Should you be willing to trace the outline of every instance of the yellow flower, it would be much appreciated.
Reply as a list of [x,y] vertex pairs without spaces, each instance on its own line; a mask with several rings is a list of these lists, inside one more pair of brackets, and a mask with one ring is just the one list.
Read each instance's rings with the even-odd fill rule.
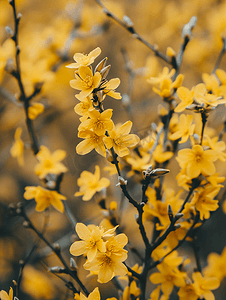
[[226,248],[225,246],[221,254],[222,255],[220,255],[216,253],[211,253],[209,254],[207,259],[208,263],[206,267],[204,268],[203,272],[205,276],[212,277],[217,277],[221,282],[226,276]]
[[106,82],[101,89],[103,89],[103,92],[104,96],[107,95],[115,99],[120,99],[122,98],[120,93],[119,92],[115,92],[115,90],[120,84],[120,79],[118,78],[115,78],[111,79],[112,80]]
[[10,287],[9,294],[7,294],[7,292],[3,290],[0,291],[0,299],[3,300],[13,300],[13,291],[12,287]]
[[176,140],[180,138],[182,139],[178,142],[180,143],[184,143],[188,140],[189,136],[193,135],[195,126],[195,124],[192,124],[193,118],[193,116],[191,115],[186,115],[182,114],[181,116],[180,114],[180,120],[178,126],[178,131],[174,132],[170,137],[171,140]]
[[28,115],[31,120],[33,120],[40,114],[44,111],[44,105],[40,103],[34,103],[33,105],[28,108]]
[[162,163],[168,160],[173,157],[173,152],[169,151],[167,151],[163,152],[163,148],[161,144],[158,144],[156,148],[153,153],[153,158],[156,162],[161,163]]
[[99,136],[94,132],[90,130],[82,130],[78,132],[78,137],[84,138],[86,140],[81,141],[76,147],[76,152],[81,155],[84,155],[90,152],[94,149],[96,150],[96,152],[105,157],[106,157],[106,150],[103,141],[104,135],[100,136]]
[[83,116],[80,119],[81,122],[85,121],[89,116],[89,111],[95,110],[94,109],[93,104],[90,98],[91,97],[87,97],[83,99],[82,100],[82,101],[75,106],[74,109],[75,113],[79,114],[77,115]]
[[136,154],[130,156],[126,158],[127,163],[131,165],[132,169],[132,170],[126,175],[131,176],[137,172],[141,172],[146,169],[147,164],[150,162],[151,156],[149,153],[142,151],[142,152],[140,151],[141,156],[139,156]]
[[205,135],[204,138],[203,145],[207,145],[211,148],[209,149],[215,150],[219,160],[224,161],[226,160],[226,153],[222,151],[224,151],[226,147],[226,146],[224,141],[218,141],[218,137],[216,136],[212,138],[208,137],[210,136]]
[[78,128],[79,131],[83,130],[91,130],[95,132],[98,136],[101,136],[105,134],[106,130],[110,131],[111,130],[113,129],[113,121],[111,120],[112,114],[113,109],[108,109],[100,113],[99,111],[95,110],[89,111],[88,114],[90,118],[90,119],[87,120],[81,123]]
[[178,152],[178,157],[176,158],[179,163],[179,165],[183,168],[185,167],[187,174],[190,178],[194,178],[198,176],[200,175],[198,174],[209,175],[213,175],[215,172],[215,165],[212,163],[218,159],[214,150],[208,150],[204,151],[203,147],[199,145],[195,145],[190,149],[183,149]]
[[147,300],[159,300],[160,290],[161,286],[159,286],[161,285],[157,286],[157,288],[153,290],[150,296],[151,298]]
[[39,162],[35,167],[35,173],[42,179],[48,174],[57,174],[64,173],[68,170],[67,169],[60,161],[64,159],[66,155],[66,152],[62,150],[57,150],[53,152],[53,154],[52,155],[48,148],[42,145],[41,147],[40,145],[40,150],[36,156]]
[[205,276],[203,277],[200,272],[194,272],[192,276],[194,282],[193,284],[195,288],[196,288],[198,292],[199,298],[203,298],[207,300],[214,300],[215,298],[211,290],[214,290],[218,288],[220,284],[219,280],[215,277],[207,277]]
[[193,199],[191,200],[191,204],[195,206],[195,207],[200,213],[200,219],[202,220],[204,219],[202,218],[207,219],[210,217],[210,211],[215,211],[219,207],[218,202],[218,200],[214,200],[214,198],[219,192],[220,188],[206,185],[205,188],[200,187],[196,189]]
[[197,300],[199,297],[198,291],[196,287],[195,288],[194,284],[186,284],[183,288],[182,286],[178,292],[179,300]]
[[206,106],[204,107],[210,106],[215,107],[220,104],[226,103],[226,100],[222,99],[223,100],[218,100],[221,99],[217,96],[213,94],[208,93],[208,92],[204,83],[200,83],[194,87],[194,97],[197,102]]
[[111,149],[113,147],[118,156],[122,157],[129,154],[129,149],[126,147],[134,147],[139,142],[139,138],[137,135],[133,134],[129,134],[130,131],[132,126],[132,121],[128,121],[122,125],[118,127],[114,127],[113,130],[108,132],[109,136],[108,137],[104,137],[103,140],[107,148],[107,149]]
[[40,186],[34,187],[36,186],[26,186],[25,189],[24,197],[26,200],[30,200],[34,198],[37,203],[36,207],[36,211],[40,212],[45,210],[45,209],[51,205],[56,209],[62,213],[64,212],[64,208],[63,204],[61,200],[66,200],[66,197],[62,195],[55,191],[48,190]]
[[93,91],[96,88],[100,85],[101,79],[101,74],[98,72],[97,72],[93,75],[92,71],[91,70],[88,66],[80,66],[78,70],[78,74],[77,71],[75,74],[77,78],[70,81],[70,85],[73,89],[81,90],[81,92],[75,96],[79,100],[81,100],[90,95]]
[[86,201],[90,200],[96,192],[99,192],[110,185],[110,180],[104,177],[100,179],[100,169],[98,165],[96,165],[95,168],[95,172],[93,175],[92,173],[87,171],[83,171],[77,181],[78,186],[80,186],[80,191],[76,192],[74,196],[79,196],[83,195],[83,200]]
[[23,166],[24,164],[24,156],[23,158],[24,144],[22,140],[21,141],[22,128],[20,127],[18,127],[15,132],[14,139],[15,137],[15,141],[11,149],[10,148],[10,152],[12,156],[12,157],[17,158],[19,165]]
[[77,223],[76,227],[76,231],[80,239],[84,240],[82,241],[77,241],[72,244],[69,251],[72,255],[77,256],[84,254],[88,257],[88,261],[92,261],[98,252],[96,251],[105,252],[106,248],[105,249],[105,244],[102,238],[103,230],[101,230],[96,226],[88,227],[82,223]]
[[168,67],[164,67],[162,73],[160,73],[158,77],[150,77],[147,81],[151,84],[161,84],[162,81],[166,79],[170,79],[175,73],[175,69],[171,69],[170,73]]
[[101,52],[101,49],[98,47],[97,47],[88,54],[88,55],[80,53],[75,53],[73,57],[73,58],[76,63],[72,63],[66,66],[68,68],[73,68],[77,69],[81,66],[87,66],[93,63],[95,59],[95,58],[99,56]]
[[74,299],[79,300],[100,300],[100,295],[98,287],[96,287],[88,296],[87,298],[83,293],[80,292],[80,296],[77,294],[76,293]]
[[186,107],[191,105],[193,102],[194,93],[194,89],[193,88],[190,92],[186,87],[179,87],[177,90],[177,94],[179,98],[181,101],[177,106],[174,111],[177,112],[181,112],[186,109]]
[[90,262],[88,261],[84,264],[84,268],[87,270],[98,272],[98,282],[103,283],[110,281],[113,277],[118,275],[123,276],[127,274],[127,269],[123,263],[127,257],[127,251],[122,248],[127,244],[128,240],[125,234],[120,234],[116,236],[109,239],[106,243],[106,253],[97,253],[96,257]]
[[185,286],[185,282],[186,274],[187,273],[181,272],[177,269],[172,270],[172,268],[168,267],[166,267],[166,265],[159,264],[157,267],[160,272],[161,273],[155,273],[151,274],[150,279],[151,282],[155,284],[160,284],[161,282],[161,289],[165,296],[169,296],[172,293],[174,286],[181,287]]

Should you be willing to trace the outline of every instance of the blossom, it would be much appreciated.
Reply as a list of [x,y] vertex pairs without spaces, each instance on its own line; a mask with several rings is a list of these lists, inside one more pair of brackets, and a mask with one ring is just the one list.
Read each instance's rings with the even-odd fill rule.
[[15,141],[13,145],[10,150],[11,156],[17,158],[19,165],[23,166],[24,164],[24,156],[23,158],[24,144],[22,140],[21,141],[22,128],[20,127],[18,127],[15,132],[14,139],[15,137]]
[[0,299],[3,300],[13,300],[13,291],[12,287],[10,287],[9,294],[7,294],[7,292],[3,290],[0,291]]
[[159,145],[157,145],[153,153],[153,158],[156,162],[161,163],[162,163],[168,160],[173,157],[173,152],[169,151],[167,151],[163,152],[163,147],[160,143]]
[[73,68],[77,69],[81,66],[87,66],[93,63],[95,59],[95,58],[99,56],[101,52],[101,49],[98,47],[97,47],[88,54],[76,53],[74,54],[73,58],[75,62],[76,63],[72,63],[66,66],[68,68]]
[[89,111],[95,110],[94,109],[93,104],[89,96],[80,101],[74,108],[75,113],[79,114],[77,115],[83,116],[80,119],[81,122],[85,121],[89,116]]
[[210,106],[215,107],[220,104],[226,103],[226,100],[222,99],[223,100],[219,100],[219,97],[216,95],[208,93],[208,92],[204,83],[200,83],[194,87],[194,97],[197,102],[204,105],[205,107]]
[[76,292],[74,299],[77,300],[100,300],[100,295],[98,287],[96,287],[88,296],[87,298],[84,294],[80,292],[80,294],[79,296]]
[[157,267],[160,272],[161,273],[154,273],[150,275],[150,281],[155,284],[160,284],[161,282],[161,289],[165,296],[169,296],[172,293],[174,285],[178,287],[182,287],[186,285],[185,284],[186,273],[182,272],[181,272],[177,269],[172,270],[172,268],[166,266],[166,265],[161,264],[157,266]]
[[88,66],[80,66],[78,70],[79,71],[75,73],[75,75],[77,78],[70,81],[70,86],[75,89],[80,90],[82,91],[77,95],[76,96],[77,99],[81,100],[86,97],[90,95],[93,91],[96,88],[100,85],[101,79],[101,74],[98,72],[97,72],[93,75],[92,71],[91,70]]
[[180,138],[181,138],[180,142],[178,143],[184,143],[188,140],[189,136],[193,135],[195,127],[195,124],[192,124],[193,118],[193,116],[191,115],[186,115],[182,114],[181,116],[180,114],[180,120],[178,126],[178,131],[174,132],[170,137],[171,140],[176,140]]
[[34,187],[36,186],[26,186],[25,189],[24,197],[26,200],[30,200],[34,198],[37,203],[36,207],[36,211],[40,212],[45,210],[45,209],[51,205],[56,209],[62,213],[64,212],[64,208],[63,204],[61,200],[66,200],[66,197],[60,194],[56,191],[54,191],[48,190],[40,186]]
[[177,94],[179,98],[181,101],[177,106],[174,111],[177,112],[181,112],[186,109],[186,107],[191,105],[193,102],[194,93],[194,89],[193,88],[190,92],[188,88],[180,86],[177,90]]
[[94,132],[91,130],[82,130],[78,132],[78,137],[80,137],[86,139],[82,141],[76,146],[76,152],[81,155],[84,155],[90,152],[94,149],[96,150],[96,152],[105,157],[106,157],[106,150],[103,141],[104,135],[99,136]]
[[70,248],[70,253],[75,256],[78,256],[83,254],[87,255],[88,261],[92,261],[98,252],[96,251],[105,252],[105,244],[102,238],[103,230],[102,231],[96,226],[88,227],[82,223],[77,223],[76,227],[76,231],[80,239],[84,240],[82,241],[77,241],[72,244]]
[[107,83],[103,85],[103,94],[106,95],[107,95],[115,99],[120,99],[122,98],[120,93],[119,92],[115,92],[115,90],[120,84],[120,79],[118,78],[114,78],[110,80],[106,82]]
[[139,142],[139,138],[137,135],[133,134],[129,134],[130,131],[132,126],[132,121],[128,121],[123,124],[123,125],[116,127],[113,128],[113,130],[108,132],[109,136],[108,137],[104,137],[103,140],[107,148],[107,149],[111,149],[113,147],[118,156],[122,157],[129,154],[129,151],[127,147],[134,147]]
[[86,201],[90,200],[96,192],[98,192],[107,187],[110,185],[110,180],[104,177],[100,179],[100,169],[98,165],[96,165],[95,168],[95,172],[93,175],[92,173],[87,171],[83,171],[77,181],[78,186],[80,186],[80,191],[76,192],[74,196],[79,196],[83,195],[83,200]]
[[193,300],[197,300],[199,298],[198,289],[193,285],[195,284],[186,284],[185,286],[181,287],[179,291],[178,290],[178,295],[180,300],[188,300],[186,299]]
[[57,150],[53,152],[53,155],[46,146],[40,145],[40,150],[36,156],[39,162],[35,167],[35,171],[36,175],[38,175],[40,179],[42,179],[48,174],[57,174],[64,173],[68,170],[67,169],[60,161],[64,159],[67,153],[63,150]]
[[219,193],[220,188],[211,186],[212,185],[206,185],[205,188],[200,187],[196,189],[193,199],[191,200],[191,204],[195,206],[196,210],[198,210],[200,213],[200,219],[202,220],[204,219],[202,218],[207,219],[210,217],[210,211],[215,211],[219,207],[218,204],[218,200],[214,200],[213,198]]
[[194,286],[198,291],[199,298],[204,298],[207,300],[214,300],[215,298],[211,290],[214,290],[218,288],[220,284],[219,280],[215,277],[213,277],[201,276],[203,275],[199,272],[195,272],[194,274],[193,272],[192,278],[194,282],[193,284]]
[[40,103],[34,103],[33,105],[29,106],[28,111],[28,115],[31,120],[33,120],[40,114],[44,111],[44,105]]
[[84,264],[84,268],[87,270],[98,272],[98,281],[101,283],[105,283],[111,280],[113,277],[118,275],[123,276],[127,274],[127,269],[123,263],[127,257],[127,251],[122,248],[127,244],[128,240],[125,234],[120,234],[116,236],[109,239],[106,243],[106,253],[97,253],[96,257],[90,262],[88,261]]
[[153,91],[158,94],[162,97],[165,98],[169,98],[174,92],[177,88],[181,86],[183,79],[183,75],[181,74],[179,74],[175,80],[174,82],[169,78],[165,78],[160,84],[160,90],[155,87],[153,87]]
[[178,152],[178,157],[176,158],[182,168],[185,167],[187,174],[190,178],[194,178],[198,176],[199,176],[200,173],[206,175],[213,175],[215,172],[215,167],[213,163],[218,158],[215,151],[213,150],[206,150],[204,151],[203,147],[199,145],[195,145],[190,149],[183,149]]
[[203,272],[205,276],[212,277],[217,277],[221,282],[226,276],[226,248],[225,246],[221,254],[220,255],[216,253],[213,252],[209,254],[207,260],[208,264],[207,265],[204,269]]
[[105,134],[106,130],[108,130],[108,131],[113,129],[113,122],[111,119],[113,109],[108,109],[100,113],[99,111],[95,110],[89,111],[88,114],[90,118],[90,119],[87,120],[81,123],[78,128],[79,131],[84,130],[92,130],[96,134],[99,136],[101,136]]

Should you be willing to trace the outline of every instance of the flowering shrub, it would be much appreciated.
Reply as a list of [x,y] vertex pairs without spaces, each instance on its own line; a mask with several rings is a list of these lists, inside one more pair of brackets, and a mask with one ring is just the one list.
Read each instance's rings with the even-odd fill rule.
[[[134,300],[201,299],[212,300],[224,295],[224,279],[226,275],[226,242],[224,235],[226,206],[225,193],[225,134],[226,76],[224,58],[226,43],[223,30],[225,5],[222,1],[206,1],[204,6],[198,1],[185,1],[178,6],[178,1],[134,1],[133,5],[124,1],[75,1],[59,0],[53,10],[52,1],[40,1],[32,4],[25,0],[3,0],[0,5],[3,16],[0,22],[0,94],[3,104],[1,112],[2,157],[1,161],[3,174],[0,178],[1,223],[0,246],[0,275],[3,279],[0,294],[0,299],[95,299]],[[155,39],[156,45],[147,41]]]

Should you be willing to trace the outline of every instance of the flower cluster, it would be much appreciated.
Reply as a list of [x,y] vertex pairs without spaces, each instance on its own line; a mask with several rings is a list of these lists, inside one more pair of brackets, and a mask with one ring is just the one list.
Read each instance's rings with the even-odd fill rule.
[[105,283],[111,280],[115,276],[119,275],[123,276],[127,274],[127,269],[123,263],[127,258],[127,251],[122,248],[128,243],[128,237],[124,234],[119,234],[114,237],[114,233],[117,227],[107,230],[106,231],[103,227],[99,227],[94,225],[89,225],[87,226],[82,223],[77,223],[76,227],[76,231],[81,241],[77,241],[72,244],[70,248],[70,253],[75,256],[83,255],[87,255],[87,260],[84,266],[85,269],[91,271],[91,273],[98,275],[98,281],[101,283]]
[[77,145],[76,150],[79,155],[84,155],[95,149],[97,153],[103,156],[106,156],[106,148],[109,149],[114,148],[115,152],[121,157],[127,155],[129,152],[128,147],[134,147],[139,141],[138,136],[129,133],[133,123],[129,121],[120,126],[115,126],[111,119],[112,115],[112,109],[103,110],[103,101],[107,95],[116,99],[121,99],[121,94],[114,90],[119,86],[120,81],[117,77],[109,81],[106,79],[111,65],[106,66],[107,57],[105,58],[97,65],[93,71],[91,64],[93,63],[96,57],[100,55],[101,49],[98,47],[92,51],[87,55],[76,53],[74,56],[75,63],[68,65],[69,68],[75,68],[75,76],[76,78],[70,81],[71,87],[81,91],[81,92],[75,96],[81,102],[74,107],[76,113],[82,116],[80,119],[82,123],[78,126],[78,137],[85,139]]

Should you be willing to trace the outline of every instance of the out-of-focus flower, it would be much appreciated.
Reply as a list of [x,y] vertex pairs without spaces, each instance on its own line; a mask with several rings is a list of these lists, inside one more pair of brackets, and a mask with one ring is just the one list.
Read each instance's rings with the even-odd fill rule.
[[83,196],[82,200],[86,201],[90,200],[96,192],[99,192],[110,185],[110,180],[104,177],[100,179],[100,169],[98,165],[96,165],[95,168],[95,172],[94,174],[90,172],[86,171],[83,171],[77,181],[78,186],[80,186],[80,191],[75,193],[75,196]]
[[51,278],[51,277],[37,269],[27,264],[23,271],[23,273],[21,285],[23,291],[31,296],[32,299],[54,299],[55,296],[56,298],[56,288],[54,288]]
[[39,162],[35,167],[35,173],[42,179],[48,174],[58,174],[67,172],[67,169],[60,161],[64,159],[67,153],[63,150],[57,150],[53,152],[53,155],[46,146],[40,145],[40,150],[36,156]]
[[91,130],[95,132],[98,136],[101,136],[105,134],[106,130],[110,131],[112,130],[114,125],[112,119],[111,121],[112,113],[113,109],[108,109],[100,113],[99,111],[95,110],[89,111],[88,114],[90,118],[90,119],[87,120],[81,123],[78,128],[79,131],[84,130]]
[[31,120],[33,120],[40,114],[44,111],[44,105],[40,103],[34,103],[33,105],[29,106],[28,111],[28,115]]
[[195,127],[195,124],[192,124],[193,118],[193,116],[191,115],[186,115],[182,114],[181,116],[180,114],[180,120],[178,126],[178,131],[174,132],[170,137],[171,140],[176,140],[180,138],[182,139],[178,142],[180,143],[184,143],[188,140],[189,136],[193,135]]
[[214,253],[214,252],[209,254],[207,260],[208,263],[206,267],[204,268],[203,273],[205,276],[212,277],[217,277],[221,282],[226,276],[226,248],[225,246],[221,254]]
[[181,112],[186,109],[186,107],[190,106],[193,102],[194,93],[194,89],[191,90],[191,92],[188,88],[180,86],[177,90],[177,94],[179,98],[181,101],[177,106],[174,111],[177,112]]
[[107,148],[107,149],[111,149],[113,147],[118,156],[122,157],[129,154],[129,149],[126,147],[132,147],[136,146],[139,141],[140,140],[138,136],[134,134],[129,134],[130,130],[131,132],[132,123],[131,121],[127,121],[127,122],[120,126],[117,126],[113,128],[113,130],[108,132],[109,136],[108,137],[104,137],[103,140]]
[[202,276],[203,275],[199,272],[195,272],[192,276],[194,282],[193,284],[196,289],[198,292],[199,299],[200,298],[204,298],[208,300],[214,300],[215,298],[211,290],[214,290],[218,288],[220,284],[220,282],[216,277],[212,277]]
[[199,293],[197,292],[199,292],[195,285],[193,284],[186,284],[183,288],[182,286],[178,292],[178,295],[180,300],[188,300],[186,299],[193,300],[197,300],[199,297]]
[[206,185],[205,188],[200,187],[195,190],[194,196],[191,201],[191,204],[195,206],[196,210],[198,210],[200,213],[200,220],[207,219],[210,217],[210,211],[215,211],[219,207],[218,202],[218,200],[214,200],[214,198],[219,192],[220,188],[218,187],[214,187],[210,185]]
[[11,149],[10,148],[10,152],[12,156],[12,157],[17,158],[19,165],[23,166],[24,164],[24,159],[23,155],[24,149],[24,144],[22,140],[21,141],[22,128],[20,127],[18,127],[15,132],[14,139],[15,137],[15,141]]
[[26,186],[25,189],[24,197],[26,200],[30,200],[34,198],[37,203],[36,207],[36,211],[40,212],[45,210],[45,209],[51,205],[56,209],[62,213],[64,212],[64,208],[63,204],[61,200],[66,200],[66,197],[62,195],[55,191],[48,190],[40,186],[34,187],[36,186]]
[[153,153],[153,158],[156,162],[161,163],[162,163],[168,160],[173,157],[173,152],[169,151],[167,151],[163,152],[163,147],[160,143],[155,149]]
[[100,85],[101,79],[101,74],[98,72],[96,72],[93,76],[92,70],[87,66],[81,66],[75,74],[75,75],[77,78],[70,81],[70,86],[75,89],[80,90],[82,91],[78,94],[76,96],[77,99],[81,100],[86,97],[90,95],[93,91],[96,88]]
[[101,51],[102,50],[98,47],[97,47],[88,54],[76,53],[74,54],[73,58],[75,62],[76,63],[72,63],[66,66],[68,68],[73,68],[77,69],[81,66],[87,66],[93,63],[96,58],[100,55]]
[[100,295],[98,287],[96,287],[88,296],[87,298],[84,294],[80,292],[80,295],[79,295],[76,293],[74,297],[75,300],[100,300]]
[[160,272],[161,273],[155,273],[151,274],[150,279],[151,282],[155,284],[161,284],[161,288],[164,295],[168,297],[172,292],[174,287],[174,286],[181,287],[185,286],[185,283],[186,273],[182,272],[177,269],[171,270],[173,269],[164,265],[161,264],[157,266],[157,267]]
[[0,299],[3,300],[13,300],[13,291],[12,287],[10,287],[9,294],[5,291],[3,290],[0,291]]

